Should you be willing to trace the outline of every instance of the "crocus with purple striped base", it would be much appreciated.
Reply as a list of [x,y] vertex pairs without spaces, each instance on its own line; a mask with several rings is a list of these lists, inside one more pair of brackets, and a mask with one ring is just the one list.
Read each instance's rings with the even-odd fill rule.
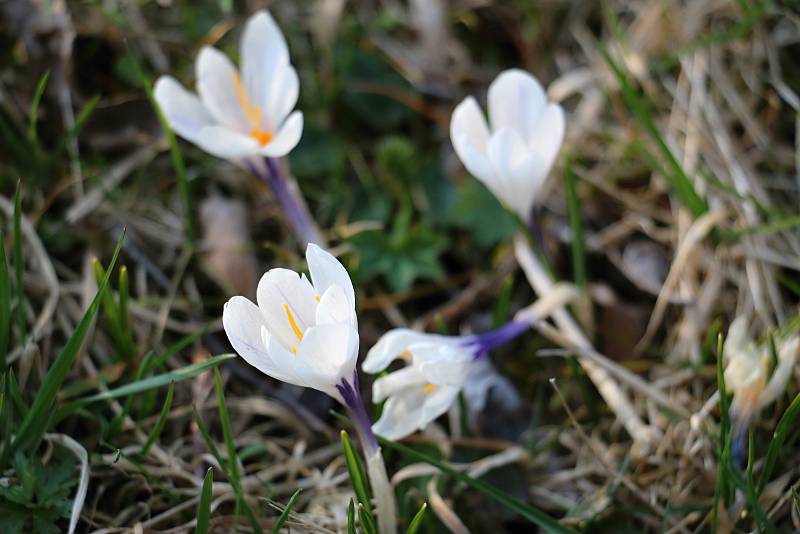
[[369,352],[361,368],[367,373],[377,373],[383,371],[396,359],[402,359],[408,362],[406,366],[376,380],[373,384],[373,402],[377,403],[386,400],[381,417],[373,426],[373,432],[389,439],[400,439],[418,430],[424,429],[429,423],[448,410],[466,383],[472,366],[487,355],[489,351],[514,339],[531,327],[528,321],[513,321],[495,330],[481,335],[451,336],[423,333],[407,329],[395,329],[383,336]]

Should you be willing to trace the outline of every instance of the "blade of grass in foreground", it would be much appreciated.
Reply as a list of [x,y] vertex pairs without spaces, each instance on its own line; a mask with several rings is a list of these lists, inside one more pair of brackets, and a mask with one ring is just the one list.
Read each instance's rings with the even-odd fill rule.
[[793,400],[782,416],[777,425],[772,440],[770,444],[756,490],[758,495],[762,493],[769,480],[782,447],[786,440],[790,431],[794,428],[794,423],[798,415],[800,415],[800,393]]
[[29,116],[29,125],[27,134],[29,142],[38,150],[38,137],[36,125],[37,123],[39,107],[46,87],[50,72],[46,71],[38,83],[31,105]]
[[416,534],[421,524],[426,512],[427,508],[427,503],[424,501],[419,510],[412,520],[405,534]]
[[63,419],[87,405],[95,402],[123,397],[136,394],[156,388],[165,386],[173,382],[179,382],[196,376],[229,360],[237,358],[236,354],[226,354],[213,357],[205,361],[196,363],[176,370],[133,382],[117,388],[86,397],[76,399],[62,406],[56,413],[55,417],[56,421]]
[[91,304],[64,347],[50,367],[46,376],[35,397],[31,406],[21,424],[15,438],[8,449],[7,454],[13,455],[17,450],[24,450],[35,447],[47,429],[47,425],[51,420],[51,411],[58,392],[69,371],[76,356],[84,340],[99,307],[99,303],[106,288],[111,274],[117,261],[124,237],[124,230],[119,238],[108,269]]
[[[614,60],[608,50],[600,44],[599,49],[620,85],[623,99],[626,105],[640,125],[650,137],[657,147],[668,168],[663,170],[662,174],[666,180],[669,187],[678,197],[684,205],[695,217],[699,217],[709,210],[706,202],[696,191],[693,184],[661,134],[650,112],[645,98],[633,87],[624,68]],[[613,22],[609,22],[610,26],[614,26]]]
[[263,532],[255,514],[245,499],[241,486],[240,477],[238,470],[238,459],[232,433],[229,414],[226,405],[221,377],[218,368],[214,367],[214,381],[220,419],[227,452],[226,473],[233,487],[237,502],[237,510],[241,507],[255,533],[260,534]]
[[198,508],[197,522],[195,532],[195,534],[208,534],[211,501],[212,495],[213,473],[213,468],[209,467],[205,476],[201,492],[201,496]]
[[292,495],[286,505],[283,511],[274,525],[272,529],[272,534],[278,534],[280,530],[288,519],[291,511],[297,498],[301,492],[303,488],[298,488]]
[[408,457],[431,465],[474,488],[521,515],[547,532],[552,533],[564,534],[568,533],[574,534],[575,531],[561,524],[556,520],[543,512],[529,505],[493,486],[481,480],[469,476],[432,457],[397,442],[378,437],[379,442],[388,449],[393,449]]
[[359,503],[364,506],[370,520],[374,523],[371,511],[371,503],[366,476],[353,448],[352,443],[347,432],[343,429],[340,434],[346,464],[353,489]]
[[145,443],[142,448],[141,454],[144,456],[148,454],[149,449],[158,438],[164,427],[170,412],[174,390],[174,382],[170,382],[167,393],[159,418]]
[[11,282],[5,250],[4,241],[4,234],[0,231],[0,372],[4,371],[7,365],[6,360],[8,349],[10,333],[11,317]]

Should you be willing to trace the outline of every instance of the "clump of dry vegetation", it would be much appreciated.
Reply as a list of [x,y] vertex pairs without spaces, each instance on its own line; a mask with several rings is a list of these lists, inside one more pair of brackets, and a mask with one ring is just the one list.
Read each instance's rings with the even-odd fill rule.
[[794,367],[784,392],[744,425],[724,390],[722,342],[734,317],[746,316],[750,334],[771,357],[798,327],[800,159],[800,17],[790,1],[552,2],[457,0],[265,2],[50,2],[9,0],[0,5],[0,137],[0,213],[4,256],[0,265],[0,440],[0,523],[10,532],[192,532],[209,509],[208,532],[249,532],[281,525],[295,532],[346,532],[353,488],[338,431],[349,424],[330,412],[340,409],[326,395],[270,380],[231,354],[221,323],[222,304],[233,294],[252,297],[261,273],[274,266],[303,267],[302,250],[268,188],[245,171],[164,134],[148,93],[157,75],[167,73],[192,86],[194,56],[204,43],[235,54],[241,22],[254,10],[267,7],[285,31],[299,75],[305,126],[301,143],[284,161],[331,246],[348,267],[356,286],[362,354],[393,326],[452,333],[488,331],[535,300],[524,255],[515,250],[516,221],[460,164],[449,142],[450,111],[468,93],[483,98],[488,83],[503,69],[518,66],[536,75],[568,113],[564,148],[537,211],[538,238],[557,278],[575,283],[582,295],[563,320],[541,321],[532,332],[493,352],[491,373],[500,373],[483,411],[475,412],[462,400],[424,431],[383,450],[397,498],[401,529],[428,503],[418,532],[507,532],[548,527],[535,513],[574,531],[767,532],[800,530],[797,453],[800,376]]

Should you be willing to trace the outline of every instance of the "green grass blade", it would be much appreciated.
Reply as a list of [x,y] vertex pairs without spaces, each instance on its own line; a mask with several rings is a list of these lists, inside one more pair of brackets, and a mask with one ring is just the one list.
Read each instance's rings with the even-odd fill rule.
[[705,200],[699,195],[677,159],[661,134],[647,105],[646,98],[635,89],[629,80],[623,66],[619,65],[604,46],[599,45],[599,50],[620,84],[623,99],[626,105],[636,120],[655,144],[667,166],[663,171],[657,169],[664,177],[670,190],[675,194],[694,217],[699,217],[709,210]]
[[21,220],[21,182],[17,181],[14,203],[12,244],[17,300],[16,314],[20,337],[20,345],[24,346],[27,337],[26,330],[26,323],[24,307],[23,264]]
[[[119,311],[119,324],[129,342],[129,346],[133,349],[134,343],[131,334],[129,319],[129,311],[128,307],[129,293],[129,279],[127,267],[124,265],[120,267],[118,285],[119,299],[119,303],[118,307]],[[129,356],[133,357],[133,351]]]
[[66,148],[69,142],[75,137],[77,137],[99,102],[99,95],[93,97],[84,105],[76,116],[74,125],[66,132],[50,155],[50,162],[52,163]]
[[353,499],[351,498],[349,502],[347,516],[347,530],[348,534],[357,534],[355,523],[355,508]]
[[234,442],[229,415],[224,396],[224,391],[220,374],[218,368],[214,367],[214,380],[216,396],[218,404],[219,415],[226,447],[227,457],[227,474],[236,494],[237,502],[237,507],[241,506],[254,531],[260,534],[262,530],[258,521],[254,513],[245,499],[241,486],[238,468],[238,459]]
[[278,534],[278,533],[288,519],[291,511],[297,498],[301,492],[303,488],[298,488],[292,495],[286,505],[283,511],[276,522],[271,530],[272,534]]
[[31,105],[29,115],[28,140],[34,147],[38,147],[37,123],[39,106],[46,87],[50,72],[48,70],[39,81]]
[[137,61],[135,62],[141,81],[142,85],[153,108],[170,146],[170,152],[175,173],[178,183],[180,193],[184,206],[184,214],[187,236],[190,244],[194,245],[196,240],[196,233],[192,205],[191,188],[186,175],[184,162],[177,139],[168,121],[164,115],[154,95],[152,85],[150,81],[141,69]]
[[371,513],[367,507],[360,503],[358,505],[358,511],[359,517],[361,524],[362,529],[368,534],[378,534],[377,528],[372,517]]
[[235,353],[217,356],[182,368],[137,381],[106,391],[93,395],[73,400],[60,408],[56,413],[56,420],[62,419],[89,404],[96,402],[125,397],[168,385],[173,382],[179,382],[196,376],[218,366],[227,361],[236,358]]
[[580,202],[577,192],[577,178],[572,169],[571,159],[567,156],[565,166],[565,185],[568,213],[571,232],[571,250],[573,279],[577,287],[581,289],[585,289],[587,285],[587,273],[584,236],[583,227],[581,216]]
[[197,519],[195,534],[208,534],[210,514],[210,509],[212,496],[213,474],[213,468],[210,467],[205,475],[202,488],[200,501],[198,506]]
[[576,532],[561,524],[556,520],[543,512],[483,481],[469,476],[432,457],[397,442],[378,437],[379,442],[388,449],[394,450],[406,456],[433,466],[479,491],[516,512],[538,526],[546,532],[563,534]]
[[4,371],[7,366],[6,360],[10,339],[10,328],[12,319],[11,314],[11,281],[4,244],[4,234],[0,231],[0,372]]
[[416,534],[421,525],[427,509],[427,503],[424,501],[419,510],[415,515],[406,531],[406,534]]
[[344,452],[344,456],[353,489],[359,503],[363,505],[367,512],[371,517],[371,501],[366,477],[363,469],[356,455],[348,434],[345,430],[341,430],[340,436]]
[[760,495],[763,491],[771,476],[778,458],[780,451],[788,436],[790,431],[795,427],[794,423],[800,413],[800,393],[793,400],[778,422],[764,462],[757,487],[757,494]]
[[22,422],[15,438],[10,447],[11,455],[17,450],[23,450],[35,447],[47,429],[47,425],[51,418],[50,414],[58,392],[69,371],[76,356],[85,338],[89,328],[97,312],[102,295],[107,287],[110,275],[113,270],[119,255],[124,237],[124,230],[119,238],[107,272],[91,304],[65,346],[50,367],[29,410]]
[[145,456],[154,442],[158,439],[167,421],[173,400],[174,386],[174,382],[170,382],[167,393],[159,418],[142,448],[141,454]]

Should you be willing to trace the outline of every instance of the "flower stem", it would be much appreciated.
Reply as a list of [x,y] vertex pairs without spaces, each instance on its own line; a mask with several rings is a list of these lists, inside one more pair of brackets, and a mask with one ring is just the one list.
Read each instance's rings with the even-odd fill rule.
[[284,176],[276,160],[272,158],[264,158],[264,168],[251,164],[249,166],[250,170],[264,182],[271,189],[292,227],[296,237],[304,247],[311,242],[326,248],[326,244],[316,223],[313,219],[305,202],[296,184],[290,177]]
[[367,468],[367,473],[374,498],[379,530],[379,534],[395,534],[397,530],[394,492],[388,478],[380,447],[371,427],[371,423],[359,391],[357,371],[354,371],[352,384],[346,380],[336,386],[343,400],[349,416],[355,426],[366,462]]

